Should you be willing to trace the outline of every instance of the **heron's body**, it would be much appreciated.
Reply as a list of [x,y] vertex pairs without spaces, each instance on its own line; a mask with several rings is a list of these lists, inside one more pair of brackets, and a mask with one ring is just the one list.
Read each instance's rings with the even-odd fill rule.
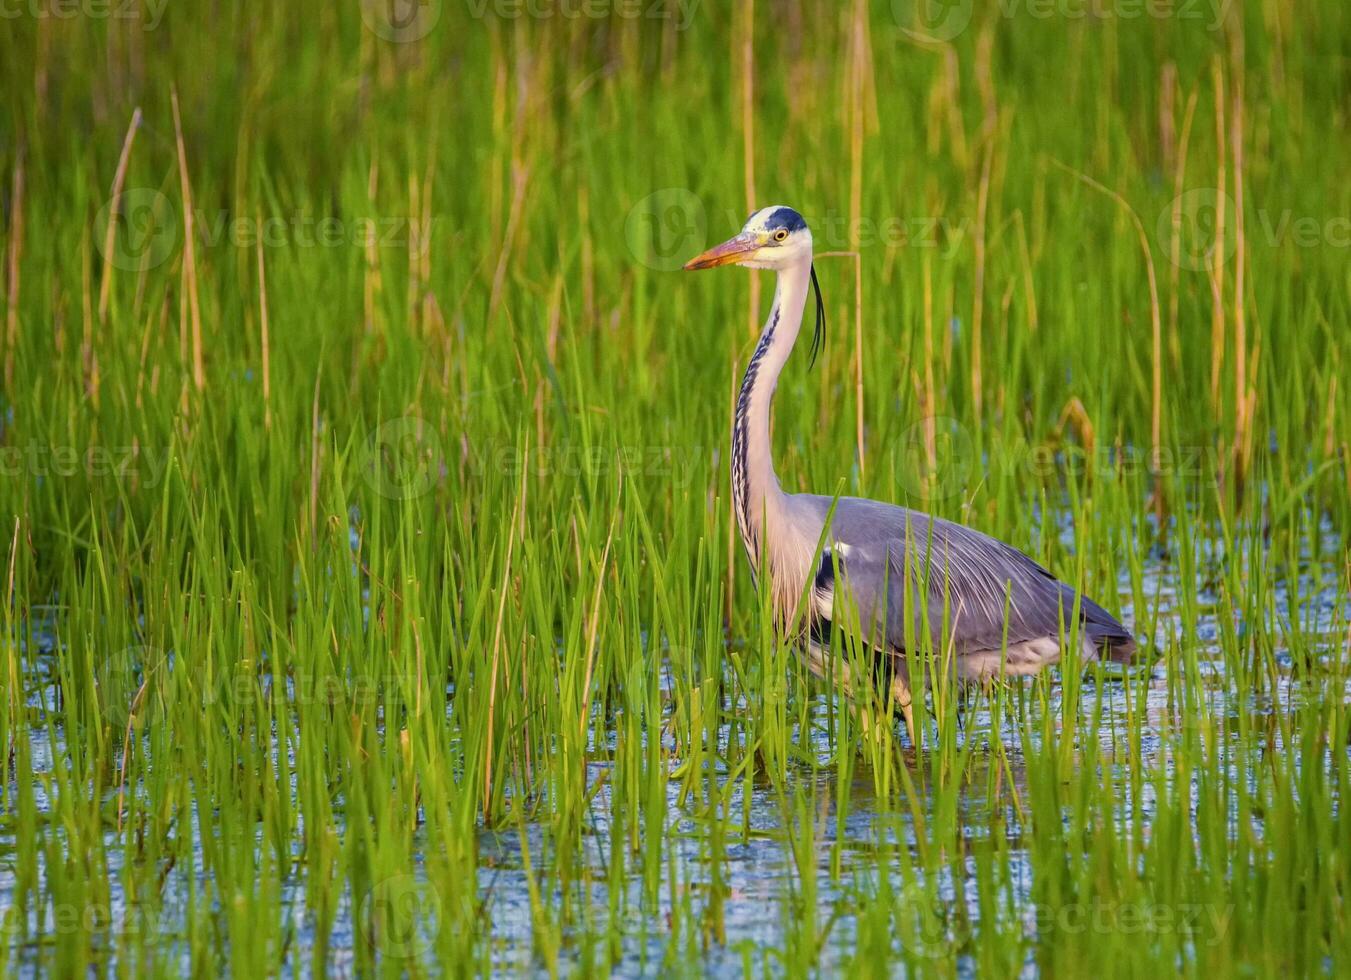
[[[782,622],[829,627],[847,609],[850,627],[877,657],[886,658],[898,702],[908,710],[911,684],[906,664],[907,645],[939,653],[955,677],[964,681],[1033,673],[1060,659],[1062,645],[1071,635],[1080,637],[1082,661],[1132,659],[1137,647],[1129,631],[1097,604],[1080,595],[1022,552],[975,530],[902,507],[869,499],[784,493],[775,474],[771,460],[770,409],[776,383],[800,331],[812,273],[811,235],[799,214],[787,207],[770,207],[753,214],[740,235],[688,263],[687,269],[734,263],[777,270],[778,281],[771,312],[746,371],[736,405],[732,444],[733,504],[740,533],[754,570],[765,569],[776,617]],[[830,663],[825,649],[809,639],[806,652],[813,671],[848,678],[843,665]],[[798,610],[804,596],[811,608]]]

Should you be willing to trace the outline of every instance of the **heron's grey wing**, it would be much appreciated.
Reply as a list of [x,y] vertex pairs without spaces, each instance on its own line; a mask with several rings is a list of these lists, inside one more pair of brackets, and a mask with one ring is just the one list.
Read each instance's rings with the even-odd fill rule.
[[1048,570],[1018,550],[977,531],[904,508],[856,498],[842,498],[836,506],[830,532],[831,556],[823,556],[816,583],[819,608],[843,585],[866,632],[898,651],[927,633],[931,650],[950,643],[957,654],[1001,649],[1002,645],[1058,636],[1072,624],[1077,598],[1079,619],[1092,642],[1114,659],[1128,659],[1135,649],[1130,632],[1102,608],[1055,578]]

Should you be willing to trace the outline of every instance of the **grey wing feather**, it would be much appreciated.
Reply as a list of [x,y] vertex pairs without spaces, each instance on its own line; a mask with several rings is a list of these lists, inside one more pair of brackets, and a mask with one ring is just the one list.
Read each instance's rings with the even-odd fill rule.
[[[949,642],[957,654],[1000,649],[1002,645],[1058,636],[1071,627],[1076,611],[1091,642],[1112,659],[1129,660],[1136,648],[1130,632],[1095,602],[1077,593],[1030,557],[1000,541],[960,525],[900,507],[857,498],[841,498],[836,506],[829,539],[835,544],[831,561],[839,572],[865,626],[883,631],[888,646],[899,651],[927,630],[932,649]],[[814,498],[829,509],[830,498]]]

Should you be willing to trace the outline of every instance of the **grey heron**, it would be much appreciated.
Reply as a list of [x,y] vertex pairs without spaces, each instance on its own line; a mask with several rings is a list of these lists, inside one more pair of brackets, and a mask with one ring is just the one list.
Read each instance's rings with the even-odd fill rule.
[[[800,213],[787,206],[772,206],[753,212],[738,235],[690,260],[683,268],[695,270],[734,264],[778,273],[772,308],[745,373],[736,402],[731,451],[732,500],[737,526],[758,583],[762,568],[775,618],[780,624],[801,624],[808,666],[819,676],[835,675],[851,690],[847,664],[831,664],[829,643],[821,640],[840,610],[838,591],[848,593],[850,616],[838,626],[863,643],[904,714],[913,743],[915,737],[911,698],[935,672],[935,653],[942,651],[945,671],[959,682],[988,681],[1000,676],[1029,675],[1059,661],[1067,636],[1079,636],[1081,662],[1130,662],[1138,650],[1132,634],[1100,605],[1081,595],[1023,552],[973,529],[900,506],[863,498],[784,493],[772,464],[770,429],[771,401],[782,370],[800,333],[809,287],[816,287],[817,322],[812,356],[820,344],[824,311],[814,270],[812,235]],[[910,668],[920,647],[927,650],[928,666],[912,680]],[[806,600],[805,615],[799,619],[799,605]]]

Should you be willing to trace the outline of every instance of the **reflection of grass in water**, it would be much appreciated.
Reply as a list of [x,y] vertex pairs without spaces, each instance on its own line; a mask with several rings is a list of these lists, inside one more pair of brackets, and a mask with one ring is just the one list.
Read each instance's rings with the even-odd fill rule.
[[[812,216],[848,216],[856,151],[860,228],[959,229],[962,237],[863,242],[860,338],[850,261],[820,261],[833,336],[813,375],[790,365],[776,408],[780,471],[791,486],[907,500],[986,529],[1026,549],[1164,643],[1152,679],[1015,684],[970,708],[960,731],[950,697],[931,704],[926,752],[862,733],[854,709],[831,702],[765,630],[725,510],[728,398],[750,340],[743,275],[688,278],[652,266],[629,211],[660,188],[687,188],[703,210],[667,227],[722,235],[745,202],[739,71],[717,11],[700,7],[688,32],[660,20],[441,20],[421,42],[393,46],[364,30],[358,12],[287,3],[248,21],[171,4],[151,35],[134,22],[15,18],[9,24],[5,142],[0,525],[5,540],[3,637],[20,638],[43,615],[56,650],[3,641],[0,740],[0,959],[72,973],[114,960],[132,970],[268,972],[296,952],[363,972],[439,962],[665,970],[952,969],[1107,974],[1180,963],[1186,973],[1298,972],[1346,962],[1346,565],[1348,517],[1345,257],[1334,246],[1272,236],[1282,212],[1328,221],[1347,214],[1344,86],[1328,41],[1346,34],[1340,5],[1320,4],[1320,28],[1254,1],[1242,42],[1186,20],[976,18],[944,48],[912,44],[880,2],[869,19],[870,71],[859,72],[835,7],[757,11],[755,118],[757,200],[790,202]],[[178,230],[162,262],[103,263],[103,209],[133,106],[144,109],[122,186],[162,193],[180,219],[185,207],[168,91],[177,83],[196,237],[189,267]],[[1244,48],[1244,237],[1227,225],[1214,283],[1186,211],[1174,265],[1170,204],[1178,189],[1240,195],[1232,162],[1237,44]],[[1145,228],[1159,290],[1157,349],[1143,251],[1122,204],[1050,163],[1054,159],[1119,193]],[[968,477],[924,473],[928,416],[972,466]],[[478,859],[483,826],[522,842],[508,877]],[[745,847],[773,841],[771,885],[748,892]],[[160,666],[103,684],[112,658],[134,648]],[[98,924],[130,903],[160,930],[108,930]],[[862,144],[850,138],[849,79],[862,77]],[[261,244],[219,231],[251,227],[278,231]],[[860,340],[865,458],[857,461]],[[153,707],[127,714],[132,679]],[[1234,301],[1242,254],[1242,354]],[[1155,431],[1170,454],[1147,466]]]

